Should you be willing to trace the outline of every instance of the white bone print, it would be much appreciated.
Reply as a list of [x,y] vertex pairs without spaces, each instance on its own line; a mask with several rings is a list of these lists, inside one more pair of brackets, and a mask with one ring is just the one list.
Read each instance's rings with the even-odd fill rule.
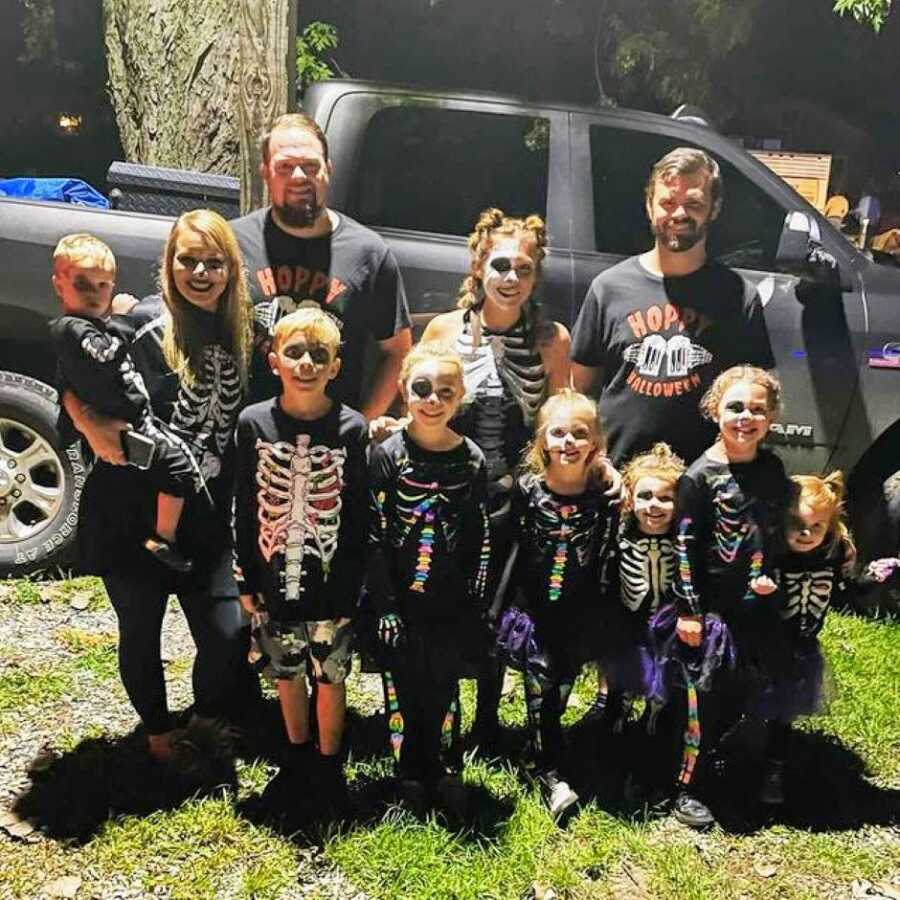
[[789,619],[798,616],[800,632],[804,634],[815,631],[828,609],[834,585],[834,572],[830,568],[812,571],[795,573],[783,573],[782,580],[786,596],[786,606],[780,612],[782,619]]
[[258,463],[257,467],[259,536],[258,541],[261,553],[268,563],[277,552],[284,556],[283,579],[285,601],[298,601],[302,589],[303,561],[306,556],[318,557],[326,577],[337,546],[342,504],[343,472],[347,450],[318,445],[311,447],[309,435],[298,435],[294,445],[285,441],[269,443],[257,439]]
[[675,547],[671,539],[646,536],[636,539],[632,539],[622,536],[619,541],[620,553],[620,578],[622,603],[632,612],[636,612],[648,597],[650,597],[649,612],[654,612],[658,606],[661,598],[673,580],[675,568]]

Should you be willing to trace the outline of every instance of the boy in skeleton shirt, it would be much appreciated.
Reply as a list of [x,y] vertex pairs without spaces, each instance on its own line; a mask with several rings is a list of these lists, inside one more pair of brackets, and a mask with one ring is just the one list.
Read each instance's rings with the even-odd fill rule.
[[[345,680],[350,670],[351,620],[363,577],[368,504],[365,454],[368,427],[361,414],[328,398],[324,390],[340,369],[338,327],[330,316],[315,307],[286,315],[275,328],[269,362],[284,387],[280,397],[247,407],[238,420],[235,483],[235,532],[236,572],[243,606],[251,614],[255,664],[276,679],[282,713],[290,745],[285,765],[264,794],[287,814],[295,811],[297,776],[305,774],[311,783],[324,788],[325,802],[341,806],[346,792],[340,759],[345,707]],[[315,678],[319,746],[317,754],[311,739],[307,676]]]
[[476,643],[489,561],[489,535],[486,506],[486,468],[483,454],[471,439],[459,436],[448,425],[464,397],[463,365],[456,353],[439,344],[423,342],[404,359],[399,386],[409,412],[410,423],[373,449],[369,465],[372,506],[368,587],[378,616],[378,638],[383,646],[384,680],[391,742],[398,766],[402,799],[419,814],[436,800],[453,814],[462,816],[466,799],[461,780],[448,774],[441,761],[442,731],[454,698],[466,654]]
[[[634,698],[650,692],[655,670],[648,639],[648,623],[665,599],[674,581],[677,567],[675,540],[675,498],[678,482],[685,469],[683,461],[664,443],[656,443],[649,452],[637,455],[627,463],[622,472],[623,496],[622,514],[612,555],[611,573],[612,579],[610,618],[609,626],[617,637],[612,652],[600,661],[609,686],[607,714],[615,732],[622,731]],[[660,705],[651,699],[646,708],[647,730],[652,733]]]

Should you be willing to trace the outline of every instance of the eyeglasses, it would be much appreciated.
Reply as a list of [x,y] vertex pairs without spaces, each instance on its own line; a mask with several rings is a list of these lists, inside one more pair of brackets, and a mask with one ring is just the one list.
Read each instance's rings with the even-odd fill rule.
[[515,265],[512,259],[508,257],[498,256],[492,258],[489,262],[490,267],[496,272],[501,275],[505,275],[513,268],[516,275],[520,279],[532,276],[535,267],[530,263],[522,263]]
[[409,387],[411,392],[419,399],[426,400],[435,392],[440,401],[445,402],[450,402],[456,397],[456,390],[449,386],[443,386],[435,388],[431,380],[426,377],[420,377],[415,379],[411,382]]
[[197,268],[198,264],[202,263],[205,270],[212,273],[220,273],[225,269],[227,264],[225,260],[219,257],[211,257],[203,259],[188,255],[178,255],[176,259],[178,263],[189,270],[193,271]]

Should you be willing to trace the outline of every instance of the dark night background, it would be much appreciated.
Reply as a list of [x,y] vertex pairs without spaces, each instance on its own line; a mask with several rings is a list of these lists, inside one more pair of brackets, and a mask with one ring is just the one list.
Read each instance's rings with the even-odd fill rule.
[[[846,160],[846,190],[857,195],[871,175],[884,190],[900,168],[900,12],[895,10],[880,34],[831,12],[831,0],[761,0],[747,41],[712,65],[712,93],[705,105],[722,132],[751,139],[779,138],[785,149],[831,153]],[[312,20],[328,21],[339,29],[340,47],[329,56],[348,75],[428,86],[485,90],[589,105],[599,102],[594,75],[594,46],[602,0],[494,0],[490,3],[462,0],[300,0],[300,27]],[[104,190],[108,162],[122,156],[106,91],[100,0],[64,0],[58,2],[55,30],[57,52],[23,64],[22,6],[18,0],[0,0],[0,178],[18,175],[78,175]],[[604,78],[604,89],[619,105],[669,113],[674,104],[663,105],[653,76],[637,68],[628,78]],[[56,125],[60,111],[84,116],[80,135],[61,135]]]

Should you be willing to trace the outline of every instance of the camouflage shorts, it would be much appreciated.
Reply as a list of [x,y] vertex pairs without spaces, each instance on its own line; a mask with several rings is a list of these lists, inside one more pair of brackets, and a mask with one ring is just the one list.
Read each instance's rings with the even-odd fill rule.
[[256,612],[251,617],[251,640],[250,662],[268,677],[276,679],[293,679],[299,674],[307,674],[322,684],[341,684],[350,673],[351,661],[352,621],[347,618],[286,624],[270,622],[267,612]]

